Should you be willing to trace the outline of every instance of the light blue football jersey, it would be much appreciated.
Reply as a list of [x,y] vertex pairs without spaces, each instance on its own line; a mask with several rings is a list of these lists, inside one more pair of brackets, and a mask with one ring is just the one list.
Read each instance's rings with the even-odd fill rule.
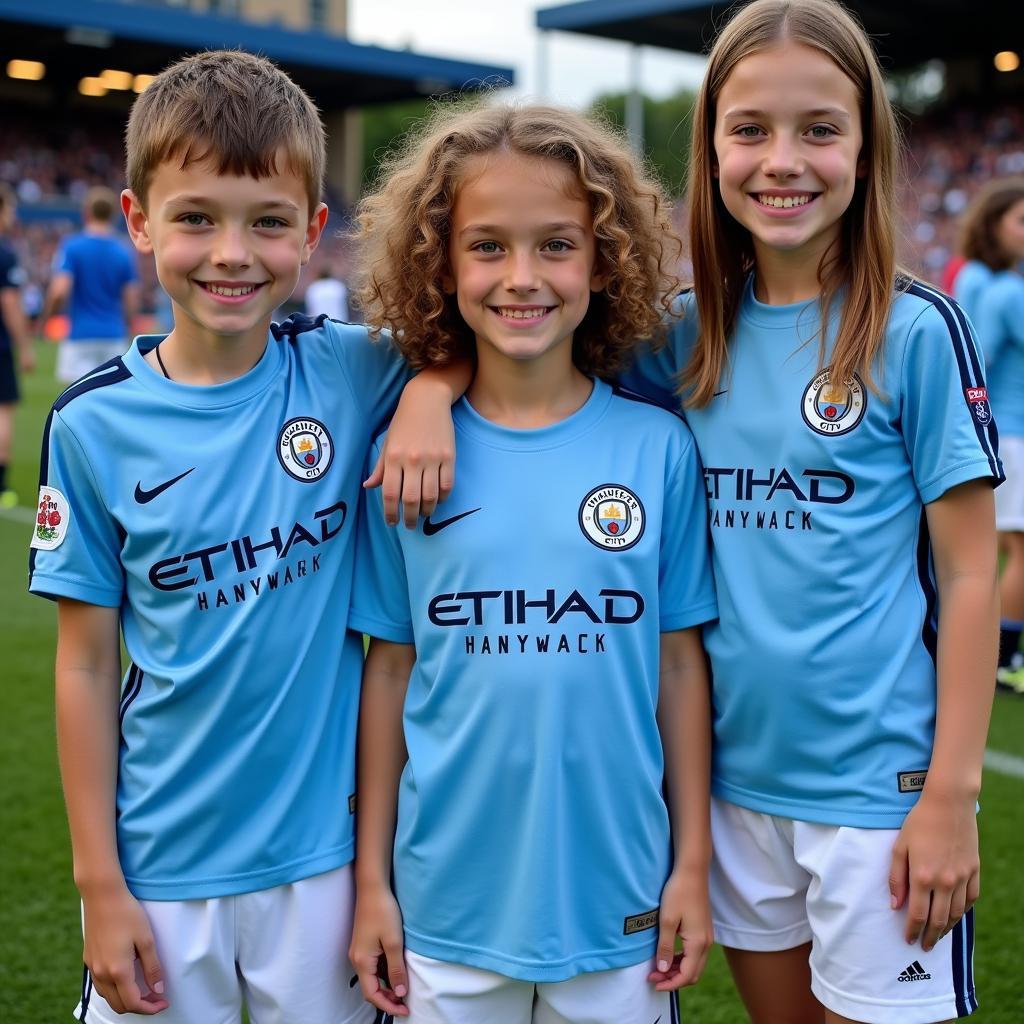
[[986,359],[989,396],[993,413],[1001,433],[1005,436],[1024,437],[1024,276],[1014,270],[1006,270],[994,275],[983,292],[979,310],[974,317],[980,344]]
[[165,379],[141,358],[160,339],[140,337],[123,357],[102,366],[64,392],[53,406],[42,448],[40,505],[31,555],[30,590],[118,609],[129,658],[120,705],[117,828],[119,855],[129,889],[139,898],[177,900],[222,896],[280,885],[342,866],[353,857],[354,747],[362,657],[360,637],[346,632],[354,559],[355,524],[367,446],[385,421],[408,374],[396,350],[385,342],[370,344],[364,328],[296,316],[275,328],[261,360],[248,374],[218,386],[192,387]]
[[482,419],[465,400],[455,406],[457,477],[451,497],[413,531],[385,528],[376,492],[362,521],[352,627],[394,642],[415,643],[417,657],[405,701],[404,726],[409,757],[400,786],[394,876],[409,948],[428,957],[480,967],[524,980],[551,981],[640,962],[654,954],[659,897],[670,868],[669,819],[662,795],[663,757],[656,717],[660,633],[699,625],[717,614],[707,552],[706,505],[693,441],[680,419],[598,381],[582,409],[544,430],[511,430]]
[[966,313],[973,323],[977,324],[978,316],[981,306],[982,294],[991,282],[993,275],[992,270],[984,263],[978,260],[968,260],[954,278],[953,294],[957,302]]
[[[818,371],[818,301],[776,307],[757,302],[748,283],[730,346],[728,366],[709,405],[686,410],[704,467],[720,619],[704,630],[713,673],[714,734],[713,793],[724,800],[765,813],[838,825],[896,828],[917,799],[930,761],[936,706],[937,595],[923,505],[969,479],[1002,477],[981,362],[966,317],[953,301],[916,281],[894,299],[875,394],[857,377],[835,395],[826,371],[839,313],[828,327],[825,371]],[[666,402],[696,339],[696,315],[691,296],[686,296],[683,318],[666,349],[642,355],[624,380]]]

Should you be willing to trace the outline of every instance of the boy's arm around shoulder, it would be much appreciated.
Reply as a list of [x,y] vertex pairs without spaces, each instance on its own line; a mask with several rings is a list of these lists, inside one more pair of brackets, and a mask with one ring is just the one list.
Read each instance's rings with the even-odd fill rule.
[[[659,916],[659,936],[655,970],[648,977],[659,991],[669,991],[696,983],[702,973],[713,938],[708,891],[708,876],[711,850],[710,827],[710,687],[699,627],[662,632],[660,650],[659,697],[657,715],[665,762],[665,782],[673,839],[674,861],[662,893]],[[682,939],[682,953],[675,954],[676,935]]]
[[[390,885],[399,782],[407,759],[402,720],[407,683],[416,656],[412,644],[394,643],[373,638],[370,643],[364,667],[359,721],[357,810],[356,909],[349,957],[357,972],[365,999],[382,1011],[395,1016],[407,1016],[408,1010],[401,1001],[407,990],[401,913]],[[379,962],[382,955],[386,959],[388,985],[379,978]]]
[[357,408],[375,433],[384,427],[390,410],[395,409],[384,450],[364,486],[383,488],[386,521],[391,525],[397,524],[399,503],[403,508],[402,518],[409,529],[415,528],[419,515],[429,515],[450,492],[454,479],[454,436],[450,408],[465,392],[473,376],[473,363],[465,357],[444,365],[426,367],[414,376],[389,333],[383,331],[376,339],[366,326],[323,321],[351,388]]
[[[163,978],[150,926],[143,910],[127,888],[118,857],[115,824],[119,734],[118,706],[120,681],[119,609],[93,605],[66,598],[58,599],[58,635],[56,665],[56,705],[59,760],[72,843],[75,882],[82,896],[85,938],[84,957],[95,987],[116,1012],[157,1013],[169,1004],[162,996]],[[144,995],[134,973],[137,953],[148,990]]]

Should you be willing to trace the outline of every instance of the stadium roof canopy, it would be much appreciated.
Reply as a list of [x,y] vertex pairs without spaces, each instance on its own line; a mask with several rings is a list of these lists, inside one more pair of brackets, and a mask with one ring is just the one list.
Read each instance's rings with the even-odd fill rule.
[[[972,3],[960,0],[845,0],[846,6],[856,14],[871,35],[887,69],[899,69],[915,66],[928,60],[991,55],[1007,47],[1008,7],[994,3]],[[535,16],[538,28],[565,31],[696,53],[707,52],[716,26],[723,22],[736,4],[680,0],[584,0],[540,9]]]
[[400,100],[450,91],[513,83],[514,71],[510,68],[432,57],[412,52],[356,44],[343,38],[242,21],[235,18],[197,13],[178,7],[100,0],[0,0],[0,61],[15,58],[45,62],[48,78],[65,79],[72,86],[82,77],[95,75],[117,58],[120,67],[130,58],[132,73],[156,73],[182,55],[204,49],[239,48],[265,55],[283,66],[326,109]]

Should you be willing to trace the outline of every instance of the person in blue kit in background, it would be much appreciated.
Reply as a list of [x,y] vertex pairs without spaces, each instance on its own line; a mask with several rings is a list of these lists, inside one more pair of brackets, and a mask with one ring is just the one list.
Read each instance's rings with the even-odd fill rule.
[[18,265],[16,255],[3,238],[13,223],[16,212],[16,198],[12,188],[0,182],[0,508],[13,508],[18,503],[18,495],[8,486],[7,475],[13,444],[15,407],[20,397],[14,358],[17,351],[19,370],[30,373],[36,366],[28,320],[23,306],[21,289],[24,282],[24,273]]
[[997,686],[1024,695],[1024,665],[1019,647],[1024,623],[1024,275],[1024,177],[996,180],[983,189],[966,214],[963,229],[963,248],[968,260],[956,281],[956,296],[974,322],[987,367],[987,401],[999,430],[1001,455],[1007,479],[996,495],[996,523],[1003,566],[1000,581],[1001,621]]
[[684,298],[669,346],[641,357],[624,382],[676,406],[681,398],[704,465],[720,618],[704,630],[713,678],[712,861],[710,890],[715,931],[754,1024],[932,1023],[970,1014],[977,1004],[973,976],[973,911],[980,884],[976,807],[995,676],[997,608],[993,487],[1002,477],[981,357],[962,309],[935,289],[899,274],[895,261],[894,197],[899,137],[876,56],[863,30],[842,6],[829,0],[753,0],[724,27],[711,52],[695,108],[690,177],[694,291]]
[[69,325],[68,337],[59,345],[56,372],[58,382],[72,383],[99,365],[122,354],[128,346],[131,329],[139,308],[139,287],[135,253],[114,233],[114,219],[120,212],[117,196],[109,189],[97,185],[87,191],[82,208],[84,230],[63,240],[54,259],[53,272],[46,294],[41,320],[45,324],[50,316],[66,308]]
[[478,373],[456,408],[457,476],[452,496],[412,530],[387,530],[372,494],[362,530],[350,626],[370,635],[360,722],[356,921],[350,954],[367,998],[383,1011],[421,1024],[676,1021],[676,989],[698,980],[711,938],[707,905],[709,693],[699,627],[717,614],[708,561],[706,507],[693,439],[678,417],[604,383],[639,335],[657,327],[673,247],[661,191],[641,174],[624,142],[568,109],[501,106],[440,114],[384,174],[384,184],[360,208],[367,322],[390,328],[412,362],[429,365],[475,347]]

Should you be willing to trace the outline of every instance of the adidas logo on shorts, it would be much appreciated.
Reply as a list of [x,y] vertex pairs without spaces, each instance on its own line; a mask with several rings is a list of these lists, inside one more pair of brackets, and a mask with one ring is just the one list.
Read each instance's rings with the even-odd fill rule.
[[922,966],[918,961],[915,961],[900,973],[897,980],[900,982],[908,982],[926,980],[931,980],[931,974],[926,972]]

